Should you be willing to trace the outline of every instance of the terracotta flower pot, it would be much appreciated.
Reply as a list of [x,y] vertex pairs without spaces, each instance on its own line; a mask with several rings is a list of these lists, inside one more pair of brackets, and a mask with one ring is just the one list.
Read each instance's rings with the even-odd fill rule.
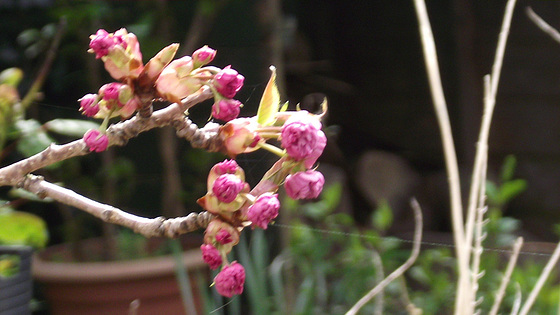
[[[35,255],[33,262],[33,274],[36,280],[44,284],[44,292],[52,315],[73,314],[87,315],[92,314],[116,315],[129,314],[130,304],[137,299],[140,303],[136,314],[186,314],[175,273],[175,261],[171,255],[166,256],[125,261],[99,262],[54,262],[52,258],[64,256],[68,251],[67,246],[59,245],[47,249]],[[195,306],[197,313],[201,313],[202,305],[195,274],[198,272],[207,273],[207,266],[202,260],[200,250],[195,249],[184,251],[182,260],[189,273]],[[89,243],[80,244],[87,252],[90,247],[100,247],[100,240],[89,240]]]

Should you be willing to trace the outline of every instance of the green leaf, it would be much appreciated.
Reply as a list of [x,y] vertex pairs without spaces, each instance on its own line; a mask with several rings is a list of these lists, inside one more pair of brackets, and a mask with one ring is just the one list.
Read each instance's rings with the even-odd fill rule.
[[527,184],[525,180],[521,179],[516,179],[518,180],[513,180],[506,182],[502,185],[499,193],[499,197],[502,202],[505,203],[509,201],[516,196],[523,192],[527,188]]
[[324,201],[320,201],[311,203],[302,206],[302,211],[304,215],[316,221],[320,221],[323,218],[329,214],[330,210],[329,208]]
[[9,196],[13,198],[21,198],[26,199],[31,201],[42,202],[51,202],[54,200],[51,198],[41,198],[34,194],[33,193],[21,188],[12,188],[9,192]]
[[22,46],[28,46],[40,40],[41,35],[39,31],[36,29],[27,29],[20,33],[17,37],[17,42]]
[[374,227],[382,231],[386,230],[392,225],[393,221],[393,216],[391,208],[387,201],[382,200],[377,208],[373,214],[372,218]]
[[508,155],[504,160],[502,167],[501,174],[501,180],[505,182],[511,180],[513,177],[517,162],[515,156],[513,155]]
[[489,200],[490,201],[494,203],[499,203],[498,199],[499,197],[499,192],[497,187],[495,183],[490,181],[486,181],[486,194]]
[[267,126],[272,125],[274,121],[280,105],[280,96],[278,88],[276,84],[276,68],[273,66],[270,67],[271,72],[271,76],[263,93],[257,113],[257,122],[263,126]]
[[298,293],[295,304],[295,312],[293,313],[300,314],[312,314],[313,303],[313,299],[315,295],[315,280],[313,275],[307,274],[298,289]]
[[340,202],[340,198],[342,194],[342,185],[339,183],[335,183],[331,185],[330,185],[323,190],[323,200],[328,208],[332,211],[333,209],[337,207]]
[[23,154],[27,157],[31,156],[42,151],[47,148],[50,144],[54,143],[54,139],[48,136],[48,135],[41,127],[40,123],[35,120],[32,119],[28,120],[21,120],[16,122],[15,125],[21,136],[17,144],[17,149]]
[[287,100],[281,107],[280,106],[279,112],[284,112],[288,109],[289,103]]
[[47,228],[45,222],[39,217],[29,213],[14,211],[0,215],[0,244],[13,245],[27,245],[36,248],[41,248],[46,245],[48,238]]
[[44,125],[47,130],[53,132],[63,135],[77,137],[82,137],[88,130],[93,129],[99,129],[99,124],[95,122],[91,121],[72,119],[55,119],[48,122]]

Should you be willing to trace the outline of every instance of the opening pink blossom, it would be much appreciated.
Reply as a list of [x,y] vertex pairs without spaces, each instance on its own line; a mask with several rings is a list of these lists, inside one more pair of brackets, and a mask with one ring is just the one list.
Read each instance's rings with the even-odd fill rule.
[[226,203],[229,203],[235,200],[237,196],[245,186],[244,182],[238,177],[232,174],[225,174],[219,176],[213,184],[212,191],[219,201]]
[[217,119],[225,121],[230,121],[238,117],[240,111],[240,107],[242,107],[242,103],[240,101],[232,99],[223,99],[213,104],[212,109],[212,116]]
[[215,75],[214,80],[214,86],[218,92],[222,95],[227,98],[233,98],[243,85],[244,81],[244,77],[235,70],[228,66],[223,69],[219,73]]
[[104,134],[103,134],[98,130],[93,129],[88,131],[84,134],[84,135],[83,139],[89,148],[90,151],[101,152],[106,150],[108,146],[108,137]]
[[222,258],[220,252],[213,246],[209,244],[204,244],[201,246],[202,256],[204,261],[208,264],[211,269],[216,269],[221,266],[222,262]]
[[298,172],[294,174],[288,175],[285,181],[284,185],[286,192],[290,198],[295,199],[312,199],[317,198],[320,194],[322,190],[324,183],[324,176],[318,171],[309,170],[304,172]]
[[264,193],[257,198],[253,205],[248,208],[247,217],[252,222],[253,226],[259,227],[263,229],[267,229],[268,224],[274,219],[278,216],[278,211],[280,207],[280,203],[277,197],[277,194],[268,193]]
[[89,117],[92,117],[96,115],[99,111],[99,106],[98,102],[99,98],[97,94],[88,94],[80,99],[79,98],[80,105],[80,109],[83,113],[85,115]]
[[231,298],[234,295],[238,295],[242,293],[245,280],[245,271],[244,267],[240,264],[236,262],[233,262],[229,265],[225,266],[222,270],[214,279],[215,286],[218,293],[223,296]]
[[235,174],[237,171],[239,167],[235,160],[227,160],[227,159],[222,162],[220,162],[215,165],[217,174],[219,175],[228,174]]
[[284,125],[281,132],[281,143],[283,148],[285,148],[288,155],[298,161],[306,159],[310,159],[306,166],[311,167],[320,155],[321,155],[326,144],[326,138],[323,132],[319,129],[321,125],[318,125],[303,115],[298,115],[287,121]]

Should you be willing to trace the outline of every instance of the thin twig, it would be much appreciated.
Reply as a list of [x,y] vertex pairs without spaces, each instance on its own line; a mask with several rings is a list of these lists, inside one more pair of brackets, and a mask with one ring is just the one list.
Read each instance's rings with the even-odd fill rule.
[[129,228],[140,234],[149,237],[164,236],[173,238],[183,234],[195,231],[201,228],[205,228],[214,216],[208,212],[192,213],[184,217],[167,219],[160,217],[151,219],[138,216],[124,211],[110,205],[100,203],[85,197],[69,189],[47,182],[42,177],[31,175],[27,175],[21,186],[21,187],[35,194],[41,198],[49,197],[59,202],[75,207],[103,220],[105,222],[116,224]]
[[[478,283],[480,279],[484,275],[484,271],[480,272],[480,262],[481,256],[483,252],[482,242],[485,236],[482,231],[483,222],[483,218],[486,211],[488,207],[482,207],[478,208],[475,228],[475,243],[472,255],[472,266],[471,268],[472,272],[471,295],[473,300],[470,307],[471,311],[472,312],[476,313],[476,307],[478,304],[476,297],[477,292],[479,287]],[[484,297],[480,297],[481,299]]]
[[540,28],[541,30],[547,34],[555,41],[559,43],[560,43],[560,32],[559,32],[545,21],[533,11],[531,7],[527,7],[526,9],[526,13],[530,19],[530,20],[534,22],[536,26]]
[[[188,97],[180,104],[172,104],[153,113],[152,117],[146,118],[141,118],[137,116],[125,121],[120,122],[113,125],[107,130],[107,134],[109,141],[109,146],[116,145],[122,146],[126,144],[129,139],[137,136],[141,133],[157,127],[172,125],[177,128],[178,132],[182,130],[187,130],[179,136],[185,136],[188,140],[188,136],[194,137],[193,140],[201,141],[205,144],[212,145],[205,135],[196,134],[198,128],[192,124],[188,125],[189,120],[183,116],[183,112],[187,109],[213,96],[209,89],[203,88],[198,92],[193,94]],[[25,175],[52,164],[73,157],[85,155],[90,153],[84,141],[81,139],[62,145],[57,145],[53,144],[46,149],[30,157],[0,169],[0,186],[17,186],[24,180]],[[216,134],[212,130],[208,130],[209,133]]]
[[[485,76],[484,80],[485,84],[484,111],[478,139],[470,190],[465,231],[465,244],[467,250],[471,248],[473,239],[476,210],[479,207],[480,193],[486,179],[486,172],[485,170],[487,161],[488,139],[492,116],[496,101],[497,89],[500,77],[506,45],[516,0],[509,0],[506,6],[503,20],[493,63],[491,76]],[[473,300],[476,297],[472,295],[472,288],[463,287],[462,282],[460,282],[457,291],[457,296],[459,300],[463,300],[456,304],[456,313],[463,312],[468,315],[472,312]],[[477,275],[474,275],[470,286],[477,287]],[[470,256],[470,252],[467,252],[467,256]]]
[[136,299],[132,301],[129,306],[128,315],[137,315],[138,313],[139,308],[141,303],[139,299]]
[[521,289],[519,283],[516,283],[516,290],[514,302],[512,308],[511,315],[518,315],[520,306],[521,304],[522,296]]
[[528,297],[524,304],[519,313],[521,315],[526,315],[530,310],[539,293],[552,270],[557,264],[559,260],[560,256],[560,241],[554,251],[550,259],[540,275],[538,280]]
[[517,261],[519,254],[521,248],[523,243],[523,237],[518,237],[515,242],[512,250],[513,252],[510,258],[500,285],[500,286],[495,295],[495,299],[491,309],[488,315],[496,315],[498,311],[505,293],[508,284]]
[[422,216],[420,206],[416,200],[412,198],[411,205],[414,212],[415,226],[412,251],[410,256],[405,263],[395,270],[379,283],[369,292],[356,303],[345,315],[350,315],[357,314],[358,311],[374,297],[378,294],[390,283],[400,276],[407,270],[410,268],[417,258],[420,250],[422,235],[422,225],[423,227]]
[[[376,283],[380,283],[385,277],[383,269],[383,265],[380,254],[375,250],[374,249],[372,253],[373,257],[373,263],[375,267],[375,273]],[[384,303],[384,295],[382,290],[376,297],[375,304],[374,315],[382,315],[383,313]]]
[[56,32],[54,37],[49,48],[45,54],[46,56],[42,66],[38,73],[36,78],[29,90],[21,102],[21,114],[23,114],[30,104],[34,101],[46,78],[48,74],[56,55],[57,50],[64,34],[66,29],[67,22],[65,18],[61,18],[58,24]]
[[459,268],[458,291],[455,310],[462,309],[462,301],[468,289],[469,283],[468,251],[469,247],[465,242],[464,227],[460,182],[457,160],[447,108],[442,86],[436,51],[435,44],[424,0],[414,0],[416,12],[419,22],[419,27],[427,73],[435,110],[440,129],[448,178],[448,183],[450,192],[451,206],[451,215],[454,239],[456,244],[456,252]]
[[484,81],[485,92],[484,95],[484,111],[478,139],[469,197],[469,202],[467,211],[466,234],[465,238],[467,246],[471,247],[474,221],[477,204],[477,200],[484,175],[482,172],[486,158],[488,148],[487,147],[490,127],[493,113],[496,101],[497,90],[508,36],[516,0],[509,0],[506,6],[504,17],[499,37],[491,76],[485,76]]

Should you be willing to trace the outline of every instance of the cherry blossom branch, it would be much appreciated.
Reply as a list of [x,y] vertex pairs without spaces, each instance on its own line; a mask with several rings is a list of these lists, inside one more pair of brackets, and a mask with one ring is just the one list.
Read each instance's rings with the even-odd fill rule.
[[201,228],[205,228],[214,216],[210,213],[205,211],[200,213],[191,213],[187,216],[168,219],[161,217],[151,219],[138,216],[124,211],[110,205],[100,203],[85,197],[69,189],[45,181],[42,177],[33,175],[27,175],[21,183],[20,187],[33,193],[42,198],[51,198],[57,201],[80,209],[106,222],[123,226],[129,228],[138,233],[148,237],[164,236],[173,238],[183,234],[195,231]]
[[419,254],[422,236],[422,229],[423,223],[421,210],[420,206],[416,200],[412,198],[411,205],[414,212],[415,226],[413,241],[413,246],[411,254],[407,261],[375,286],[375,287],[357,302],[345,315],[354,315],[367,303],[378,294],[390,283],[403,274],[405,271],[409,269],[416,260]]
[[[185,98],[181,104],[174,103],[162,109],[155,111],[148,119],[137,116],[110,126],[107,131],[107,136],[109,140],[109,146],[115,145],[122,146],[126,144],[128,140],[137,136],[141,133],[157,127],[172,125],[177,129],[178,136],[183,137],[190,141],[193,147],[202,148],[212,151],[220,150],[220,144],[216,136],[219,125],[210,122],[206,127],[200,129],[187,118],[183,114],[185,110],[212,97],[212,92],[208,88],[204,87],[197,92]],[[74,157],[88,154],[89,150],[83,138],[63,145],[51,144],[47,149],[28,158],[4,167],[0,169],[0,186],[19,186],[24,179],[26,175],[48,165]]]

